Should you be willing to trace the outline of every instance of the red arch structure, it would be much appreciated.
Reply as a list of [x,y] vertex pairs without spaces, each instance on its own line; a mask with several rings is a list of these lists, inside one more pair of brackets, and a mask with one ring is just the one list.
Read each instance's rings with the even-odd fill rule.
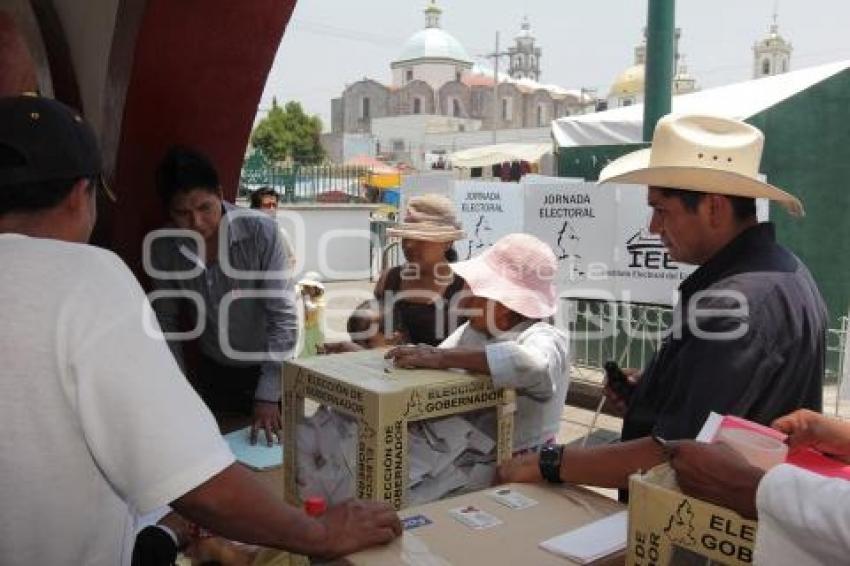
[[[119,202],[102,204],[94,241],[117,252],[137,274],[141,276],[141,245],[146,232],[161,225],[165,218],[153,188],[154,169],[168,147],[177,143],[196,147],[209,155],[217,165],[226,198],[234,199],[241,166],[256,110],[276,53],[296,0],[96,0],[81,13],[74,0],[22,0],[0,7],[0,77],[16,77],[0,84],[0,95],[17,92],[37,78],[40,91],[80,109],[99,129],[108,176]],[[86,34],[105,36],[108,56],[85,44]],[[105,76],[101,84],[88,83],[84,76]],[[114,16],[113,30],[97,27]],[[98,108],[86,107],[86,100],[102,101]]]

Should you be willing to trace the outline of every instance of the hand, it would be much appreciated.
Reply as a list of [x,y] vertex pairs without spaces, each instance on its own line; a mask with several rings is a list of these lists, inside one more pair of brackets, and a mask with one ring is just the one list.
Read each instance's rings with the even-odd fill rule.
[[317,346],[317,354],[331,354],[349,352],[360,351],[364,349],[363,347],[353,342],[346,341],[342,342],[330,343],[325,343]]
[[[613,405],[617,412],[621,415],[625,414],[628,407],[627,400],[622,397],[609,387],[606,379],[604,386],[604,394],[607,400]],[[642,372],[640,370],[633,368],[625,368],[621,370],[626,377],[627,382],[633,386],[636,386],[639,382],[642,376]]]
[[497,470],[496,477],[496,483],[534,483],[543,481],[539,468],[539,455],[535,453],[529,453],[514,457],[500,465]]
[[234,543],[219,537],[208,537],[195,540],[185,552],[186,556],[192,559],[192,564],[205,564],[212,563],[224,566],[250,566],[254,561],[257,551],[256,547]]
[[843,422],[806,409],[801,409],[775,420],[772,424],[773,428],[788,434],[788,443],[791,448],[804,447],[810,447],[821,452],[843,460],[850,460],[850,423]]
[[250,437],[250,441],[252,445],[256,444],[258,439],[259,431],[264,430],[268,447],[271,447],[275,441],[280,442],[280,432],[282,428],[281,415],[279,404],[276,402],[270,402],[257,400],[254,402],[253,421]]
[[360,500],[351,500],[329,508],[319,519],[326,531],[319,558],[330,559],[350,554],[359,550],[379,544],[385,544],[402,534],[401,523],[394,509],[386,503]]
[[754,519],[757,515],[756,504],[756,493],[759,483],[765,472],[749,464],[747,460],[726,444],[721,443],[707,444],[689,440],[670,442],[670,464],[676,472],[679,485],[684,493],[733,510],[746,518]]
[[398,346],[388,351],[384,358],[393,359],[395,366],[403,368],[421,368],[444,369],[444,351],[439,348],[426,345],[410,345],[406,346]]

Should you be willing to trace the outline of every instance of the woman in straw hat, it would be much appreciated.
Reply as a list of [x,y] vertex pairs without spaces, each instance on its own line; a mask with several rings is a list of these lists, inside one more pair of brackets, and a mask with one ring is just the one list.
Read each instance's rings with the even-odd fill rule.
[[486,251],[473,259],[450,265],[451,269],[466,281],[467,287],[458,301],[469,319],[437,348],[425,346],[403,346],[386,353],[398,367],[458,368],[492,376],[494,387],[515,389],[517,393],[517,412],[515,418],[514,451],[534,450],[553,441],[557,432],[568,386],[568,340],[566,334],[548,322],[557,310],[557,292],[553,281],[558,267],[554,254],[548,245],[535,237],[527,234],[512,234],[502,238]]
[[441,195],[427,194],[412,198],[408,204],[403,222],[388,230],[388,236],[401,238],[401,245],[406,261],[402,266],[393,267],[382,274],[374,290],[375,297],[382,302],[386,313],[391,313],[391,320],[385,321],[388,332],[392,333],[394,328],[401,327],[407,330],[411,342],[435,346],[453,331],[457,324],[451,308],[453,297],[463,288],[464,282],[448,265],[458,257],[452,243],[465,237],[451,200]]

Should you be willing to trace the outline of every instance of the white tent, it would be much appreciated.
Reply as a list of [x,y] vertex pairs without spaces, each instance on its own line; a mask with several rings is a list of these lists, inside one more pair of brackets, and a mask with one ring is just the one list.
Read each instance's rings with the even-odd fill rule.
[[[850,67],[850,60],[807,68],[792,72],[728,85],[673,97],[672,113],[702,113],[744,120]],[[641,142],[644,107],[640,104],[596,113],[562,118],[552,122],[553,137],[559,147],[606,145],[615,145]]]
[[502,143],[457,151],[449,155],[448,159],[452,166],[461,168],[484,167],[507,161],[527,161],[531,163],[536,163],[547,153],[552,153],[552,145],[548,143]]

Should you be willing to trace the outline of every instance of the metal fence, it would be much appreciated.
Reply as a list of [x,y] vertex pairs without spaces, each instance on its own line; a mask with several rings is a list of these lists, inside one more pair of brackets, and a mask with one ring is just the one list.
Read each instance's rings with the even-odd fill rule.
[[614,360],[623,368],[639,368],[645,365],[658,348],[672,320],[672,309],[664,306],[644,304],[580,299],[565,299],[561,323],[568,328],[571,344],[571,353],[574,365],[580,368],[601,369],[607,361]]
[[255,190],[266,186],[270,187],[280,195],[281,202],[356,202],[365,201],[363,182],[370,170],[364,167],[340,165],[295,165],[287,167],[243,167],[240,177],[240,196],[247,196]]
[[[621,367],[642,368],[658,348],[672,320],[672,309],[664,306],[579,299],[566,300],[564,321],[569,331],[573,364],[580,368],[601,369],[608,360],[615,360]],[[825,385],[835,386],[840,383],[844,366],[849,354],[845,351],[849,324],[846,316],[840,318],[838,328],[828,329]]]

